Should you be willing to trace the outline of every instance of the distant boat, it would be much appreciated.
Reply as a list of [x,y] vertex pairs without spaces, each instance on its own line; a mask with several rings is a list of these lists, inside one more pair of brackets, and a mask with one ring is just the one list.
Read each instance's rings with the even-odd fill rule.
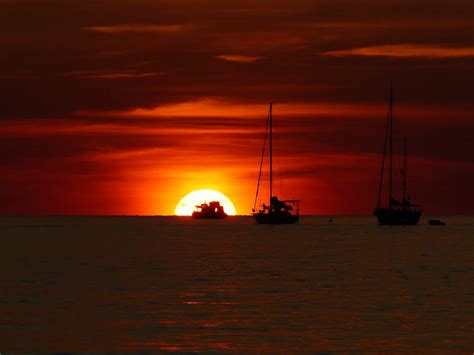
[[[419,208],[420,206],[410,202],[407,193],[407,138],[404,139],[404,151],[403,188],[403,197],[402,201],[396,200],[393,196],[392,190],[393,182],[393,98],[393,90],[391,87],[390,94],[390,100],[385,137],[384,148],[382,162],[377,206],[374,211],[374,214],[377,218],[379,225],[415,225],[418,223],[423,210]],[[388,207],[381,207],[381,200],[384,177],[385,164],[387,149],[387,143],[389,147],[389,184]]]
[[228,215],[224,212],[224,208],[219,204],[221,203],[217,201],[213,201],[208,204],[206,203],[200,204],[202,205],[195,206],[196,210],[192,213],[192,217],[196,219],[225,219]]
[[431,225],[438,226],[444,226],[446,223],[445,222],[440,220],[431,219],[427,222]]
[[[293,224],[299,221],[299,214],[300,210],[299,205],[300,200],[280,200],[277,196],[273,196],[273,128],[272,105],[270,103],[266,130],[258,180],[253,213],[257,224]],[[270,175],[269,180],[269,205],[264,204],[260,210],[256,211],[256,206],[258,197],[265,151],[267,136],[269,136],[269,171]]]

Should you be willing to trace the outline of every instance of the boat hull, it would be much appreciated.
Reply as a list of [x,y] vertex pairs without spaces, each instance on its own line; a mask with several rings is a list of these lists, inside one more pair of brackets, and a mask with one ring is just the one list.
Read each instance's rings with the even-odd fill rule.
[[378,208],[374,210],[374,214],[377,218],[378,224],[381,225],[417,225],[420,219],[423,210],[400,209],[382,208]]
[[254,216],[255,220],[257,224],[294,224],[298,222],[299,221],[299,217],[298,215],[294,215],[290,213],[255,213]]
[[193,212],[192,217],[195,219],[223,219],[227,218],[228,215],[224,213],[209,213]]
[[428,221],[429,225],[438,226],[444,226],[446,223],[440,220],[434,220],[432,219]]

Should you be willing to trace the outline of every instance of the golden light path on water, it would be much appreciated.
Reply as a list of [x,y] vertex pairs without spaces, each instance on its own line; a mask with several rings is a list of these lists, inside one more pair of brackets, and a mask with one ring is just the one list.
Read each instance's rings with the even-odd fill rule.
[[234,205],[230,199],[219,191],[213,190],[203,189],[194,191],[181,198],[175,209],[175,215],[180,216],[190,216],[194,210],[195,206],[215,201],[219,201],[222,206],[224,207],[224,211],[229,215],[236,215],[236,209]]

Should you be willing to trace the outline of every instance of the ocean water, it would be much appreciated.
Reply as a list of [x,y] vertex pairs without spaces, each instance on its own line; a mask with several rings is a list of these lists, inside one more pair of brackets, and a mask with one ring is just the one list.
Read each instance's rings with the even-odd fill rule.
[[448,224],[443,227],[428,226],[424,220],[416,227],[377,227],[373,217],[336,217],[331,224],[328,217],[303,217],[300,224],[288,226],[256,226],[250,217],[235,217],[222,221],[196,221],[189,218],[161,217],[0,217],[0,351],[131,351],[154,350],[188,352],[285,352],[378,351],[401,352],[474,352],[474,217],[442,217]]

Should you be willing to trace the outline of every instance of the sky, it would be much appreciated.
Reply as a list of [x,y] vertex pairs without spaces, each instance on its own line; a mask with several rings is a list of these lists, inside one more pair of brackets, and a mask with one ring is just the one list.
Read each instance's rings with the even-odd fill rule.
[[196,189],[216,189],[233,200],[239,214],[249,214],[253,206],[268,106],[274,104],[275,146],[275,190],[285,198],[301,198],[302,214],[366,214],[375,208],[390,85],[394,88],[394,135],[397,191],[398,195],[403,137],[408,136],[408,189],[413,200],[423,205],[427,214],[474,214],[474,110],[474,2],[470,0],[358,0],[263,0],[259,1],[187,0],[0,0],[0,214],[124,214],[137,215],[172,214],[181,197]]

